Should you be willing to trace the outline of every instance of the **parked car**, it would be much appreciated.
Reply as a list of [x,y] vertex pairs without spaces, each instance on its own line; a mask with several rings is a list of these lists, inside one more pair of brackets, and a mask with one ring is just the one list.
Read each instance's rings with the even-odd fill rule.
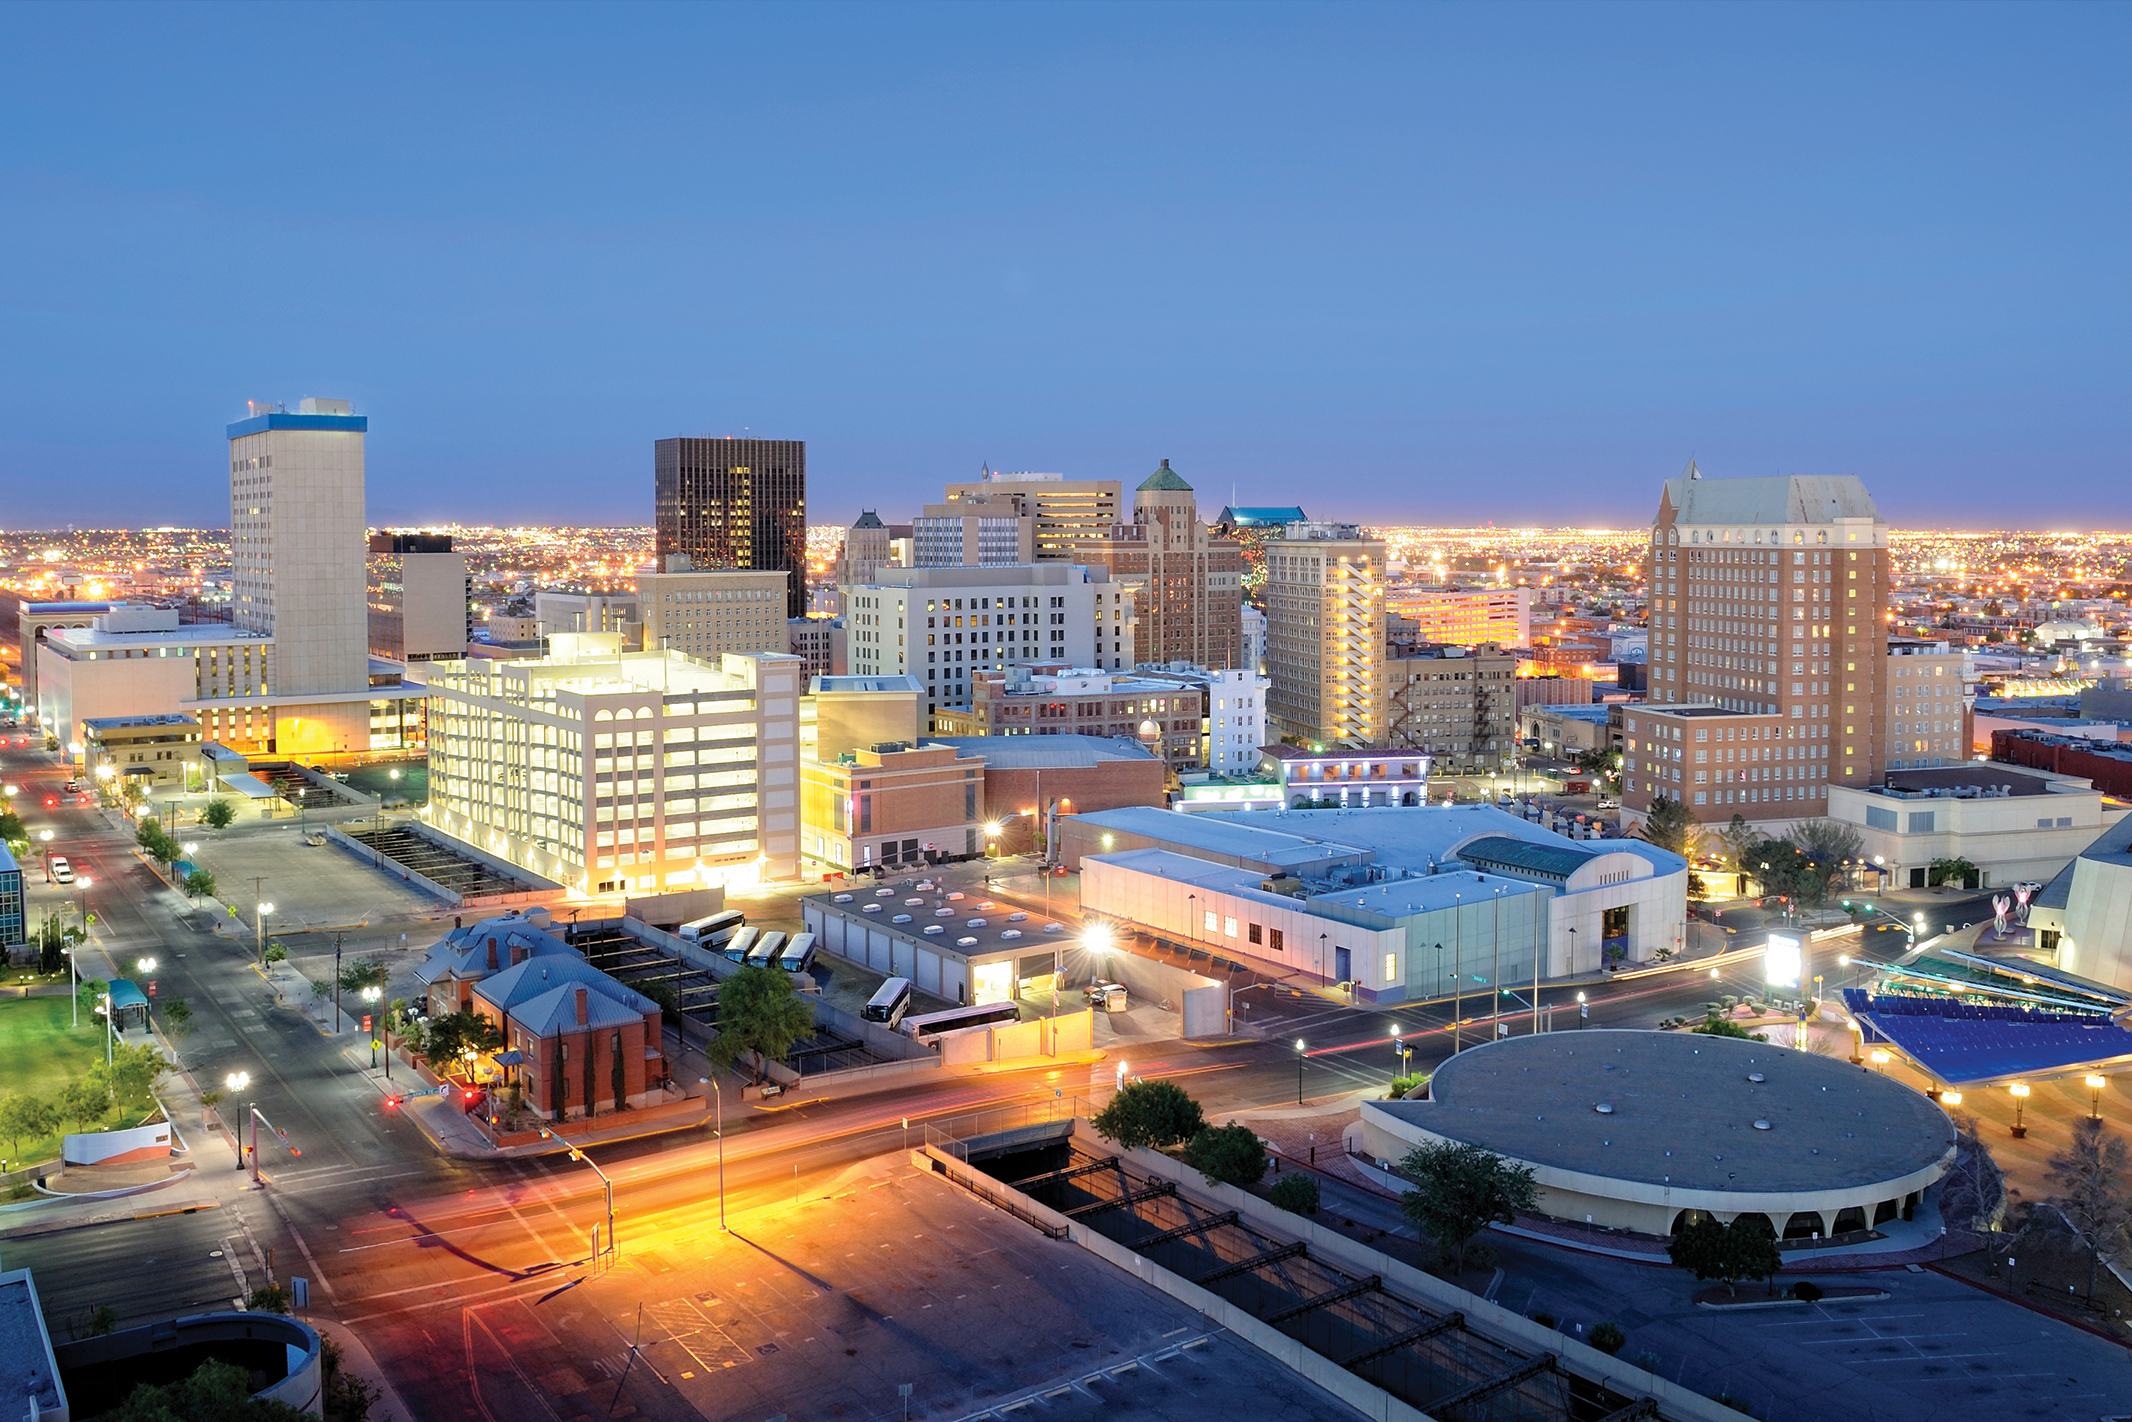
[[51,872],[55,882],[62,884],[72,884],[75,876],[66,857],[54,855],[50,861]]

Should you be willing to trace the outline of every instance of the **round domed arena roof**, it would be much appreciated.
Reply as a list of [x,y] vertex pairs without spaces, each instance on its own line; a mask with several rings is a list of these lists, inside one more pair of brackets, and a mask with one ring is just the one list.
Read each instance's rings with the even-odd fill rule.
[[1368,1103],[1370,1108],[1444,1139],[1468,1142],[1533,1166],[1673,1189],[1750,1193],[1838,1190],[1899,1179],[1944,1161],[1955,1135],[1945,1112],[1922,1093],[1846,1061],[1767,1043],[1670,1032],[1586,1029],[1510,1038],[1455,1055],[1435,1071],[1427,1099]]

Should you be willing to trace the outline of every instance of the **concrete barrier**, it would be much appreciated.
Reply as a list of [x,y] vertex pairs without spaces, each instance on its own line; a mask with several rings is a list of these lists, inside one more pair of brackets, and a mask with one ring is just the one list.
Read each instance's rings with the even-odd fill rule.
[[402,881],[436,897],[453,907],[464,907],[467,902],[464,896],[393,860],[387,869],[387,857],[356,840],[334,825],[326,825],[324,830],[328,841],[383,873],[397,872]]

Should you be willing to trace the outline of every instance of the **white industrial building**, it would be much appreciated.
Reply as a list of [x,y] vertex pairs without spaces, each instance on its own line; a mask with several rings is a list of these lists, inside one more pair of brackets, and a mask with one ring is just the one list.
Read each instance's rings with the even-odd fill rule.
[[2128,812],[2123,804],[2107,797],[2087,779],[1993,762],[1887,773],[1883,784],[1867,787],[1828,786],[1828,818],[1858,830],[1865,859],[1881,870],[1892,887],[1926,888],[1935,860],[1967,860],[1979,869],[1979,888],[2048,881]]
[[726,655],[717,669],[677,653],[620,651],[618,633],[555,634],[548,657],[515,661],[436,661],[409,668],[429,694],[429,803],[424,816],[433,828],[556,883],[591,894],[665,892],[705,886],[749,887],[764,879],[792,879],[798,872],[798,707],[802,661],[787,654]]
[[1486,805],[1262,813],[1124,809],[1074,817],[1062,823],[1062,858],[1082,865],[1082,910],[1272,971],[1352,986],[1357,996],[1386,1003],[1451,996],[1460,984],[1478,993],[1595,972],[1607,965],[1642,963],[1681,949],[1685,934],[1687,867],[1683,859],[1638,839],[1579,844]]

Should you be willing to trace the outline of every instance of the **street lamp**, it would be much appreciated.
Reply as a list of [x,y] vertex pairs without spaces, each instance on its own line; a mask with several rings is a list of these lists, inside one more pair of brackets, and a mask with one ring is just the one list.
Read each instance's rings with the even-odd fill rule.
[[1580,990],[1577,994],[1577,1001],[1579,1009],[1579,1029],[1582,1030],[1588,1020],[1588,1005],[1586,993]]
[[2025,1102],[2030,1094],[2030,1088],[2026,1083],[2015,1082],[2008,1088],[2016,1103],[2016,1120],[2011,1128],[2011,1134],[2017,1138],[2025,1137],[2026,1130],[2023,1118]]
[[275,906],[269,902],[260,902],[256,905],[255,922],[256,954],[259,966],[263,967],[263,926],[265,917],[274,912]]
[[1961,1105],[1963,1100],[1963,1094],[1958,1091],[1942,1091],[1939,1097],[1942,1104],[1947,1107],[1955,1107]]
[[[606,1250],[611,1252],[615,1249],[613,1190],[612,1181],[598,1165],[576,1146],[564,1141],[563,1145],[570,1159],[588,1165],[602,1181],[606,1191]],[[543,1126],[539,1131],[542,1138],[552,1140],[560,1139],[550,1130]]]
[[1874,1064],[1876,1071],[1884,1075],[1886,1065],[1891,1059],[1890,1053],[1882,1049],[1874,1049],[1870,1054],[1870,1059]]
[[996,820],[985,823],[984,829],[987,839],[987,847],[988,857],[996,859],[998,855],[998,841],[1003,829],[1002,823]]
[[2091,1091],[2091,1118],[2100,1121],[2099,1099],[2101,1090],[2107,1085],[2106,1078],[2099,1074],[2090,1074],[2085,1077],[2085,1083]]
[[1298,1074],[1298,1092],[1297,1097],[1299,1106],[1303,1104],[1303,1069],[1306,1044],[1303,1039],[1297,1039],[1295,1045]]

